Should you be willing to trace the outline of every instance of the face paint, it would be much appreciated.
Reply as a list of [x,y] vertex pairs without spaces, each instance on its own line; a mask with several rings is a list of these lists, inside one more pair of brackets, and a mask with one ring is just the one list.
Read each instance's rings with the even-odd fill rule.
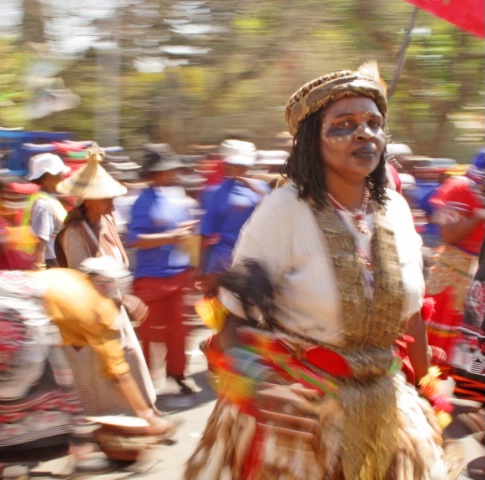
[[333,119],[333,121],[328,124],[326,123],[322,124],[322,139],[337,138],[338,141],[343,141],[340,139],[345,139],[349,140],[353,138],[357,135],[361,135],[364,131],[368,130],[375,135],[379,133],[383,128],[383,119],[381,115],[370,111],[366,111],[361,114],[360,118],[350,115],[345,115],[341,118]]
[[[384,119],[373,100],[365,97],[351,97],[338,100],[329,106],[324,113],[326,119],[322,122],[322,127],[320,139],[320,154],[325,167],[326,179],[330,178],[334,175],[341,177],[346,176],[353,181],[360,176],[363,180],[378,167],[385,145]],[[362,153],[360,147],[367,144],[367,151]]]

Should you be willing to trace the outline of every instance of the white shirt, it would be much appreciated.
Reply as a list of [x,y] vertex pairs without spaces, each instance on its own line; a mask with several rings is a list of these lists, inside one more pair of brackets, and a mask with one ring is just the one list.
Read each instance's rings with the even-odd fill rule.
[[[276,190],[262,202],[244,228],[235,249],[233,263],[238,264],[245,258],[255,259],[266,269],[275,288],[275,318],[293,330],[322,342],[338,345],[343,341],[343,323],[339,316],[338,290],[331,260],[326,252],[325,240],[309,205],[298,197],[297,190],[291,183]],[[422,273],[421,239],[415,230],[410,210],[404,198],[396,192],[388,190],[389,199],[385,215],[395,234],[397,252],[400,260],[405,294],[401,320],[405,321],[420,310],[424,293],[424,281]],[[221,294],[221,301],[236,315],[245,317],[237,299],[224,290]],[[364,251],[370,252],[370,236],[359,234],[349,217],[345,222]],[[369,228],[373,230],[373,214],[366,217]]]

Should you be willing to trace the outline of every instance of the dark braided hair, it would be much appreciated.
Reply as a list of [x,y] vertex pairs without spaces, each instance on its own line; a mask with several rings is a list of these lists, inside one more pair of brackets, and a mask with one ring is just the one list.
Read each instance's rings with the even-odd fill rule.
[[[325,178],[322,160],[320,156],[319,146],[324,108],[313,113],[301,121],[293,142],[293,149],[282,169],[282,174],[295,182],[300,198],[313,200],[317,208],[321,208],[327,204]],[[388,183],[386,169],[386,154],[384,150],[377,167],[367,178],[367,184],[372,198],[380,207],[384,206],[388,198],[385,190]]]

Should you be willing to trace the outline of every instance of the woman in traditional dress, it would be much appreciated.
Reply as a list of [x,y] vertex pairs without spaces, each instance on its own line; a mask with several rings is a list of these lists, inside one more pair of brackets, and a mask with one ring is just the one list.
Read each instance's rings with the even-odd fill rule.
[[[60,193],[79,198],[79,205],[70,212],[65,221],[65,226],[56,239],[56,253],[60,266],[76,269],[89,257],[108,257],[113,259],[119,270],[125,270],[125,291],[129,291],[131,284],[131,277],[128,271],[128,259],[118,234],[113,214],[113,198],[125,194],[128,189],[111,177],[100,164],[104,157],[104,152],[94,143],[87,153],[87,163],[71,176],[57,185],[57,189]],[[99,360],[89,348],[81,348],[66,347],[65,352],[71,365],[86,413],[92,415],[100,415],[129,413],[128,404],[117,394],[117,389],[113,382],[99,374],[100,368]],[[146,402],[154,408],[156,395],[142,351],[124,306],[133,305],[139,304],[146,309],[142,302],[130,295],[122,295],[112,292],[121,310],[119,331],[128,363]]]
[[[429,385],[426,333],[420,314],[424,289],[419,237],[414,228],[411,213],[402,195],[386,188],[386,93],[375,64],[370,63],[355,71],[338,71],[309,82],[292,95],[286,109],[286,117],[295,146],[283,169],[290,182],[274,191],[255,212],[240,237],[234,254],[232,278],[222,280],[218,296],[208,300],[207,316],[221,329],[217,337],[204,348],[220,395],[197,449],[188,461],[184,479],[216,478],[233,479],[444,479],[447,473],[435,411],[413,384]],[[403,335],[413,336],[407,351]]]

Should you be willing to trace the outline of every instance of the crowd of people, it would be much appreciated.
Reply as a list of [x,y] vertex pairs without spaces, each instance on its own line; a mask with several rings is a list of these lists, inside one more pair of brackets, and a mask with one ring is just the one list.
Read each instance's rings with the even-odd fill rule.
[[[140,158],[141,174],[135,195],[127,195],[129,185],[117,181],[103,167],[105,152],[94,143],[86,152],[86,164],[74,173],[52,152],[32,156],[27,179],[41,187],[31,198],[22,220],[36,238],[30,271],[0,272],[0,321],[16,325],[2,332],[0,376],[9,378],[21,362],[44,363],[23,390],[12,393],[11,381],[0,384],[0,415],[5,425],[26,417],[26,396],[59,387],[61,375],[48,375],[47,360],[53,361],[53,372],[71,370],[73,379],[64,386],[77,402],[71,413],[76,424],[81,416],[131,415],[147,421],[147,433],[161,437],[174,431],[170,419],[156,408],[151,343],[166,344],[165,375],[175,381],[182,394],[194,394],[198,388],[187,376],[185,302],[186,291],[195,289],[205,297],[198,310],[204,322],[216,331],[202,346],[219,397],[196,450],[186,464],[185,479],[201,478],[442,479],[453,473],[444,456],[442,432],[450,405],[437,397],[439,379],[451,374],[456,382],[455,394],[483,404],[484,366],[485,256],[483,252],[485,156],[480,152],[465,175],[444,180],[428,201],[444,248],[425,276],[423,269],[423,242],[416,230],[412,209],[402,192],[401,178],[386,149],[388,136],[386,87],[372,61],[355,71],[345,70],[329,73],[302,86],[290,97],[285,111],[291,148],[266,154],[281,171],[276,175],[255,170],[262,153],[249,141],[232,138],[222,141],[215,155],[192,166],[203,180],[197,190],[186,189],[181,179],[187,166],[168,144],[145,144]],[[27,337],[32,344],[47,345],[56,354],[29,354],[23,346]],[[22,435],[10,446],[0,433],[0,450],[22,444]],[[66,210],[58,198],[74,198],[74,206]],[[29,323],[31,307],[44,313]],[[18,404],[15,418],[6,413],[13,402]],[[52,324],[60,336],[45,333]],[[126,223],[122,230],[116,221],[121,217]]]

